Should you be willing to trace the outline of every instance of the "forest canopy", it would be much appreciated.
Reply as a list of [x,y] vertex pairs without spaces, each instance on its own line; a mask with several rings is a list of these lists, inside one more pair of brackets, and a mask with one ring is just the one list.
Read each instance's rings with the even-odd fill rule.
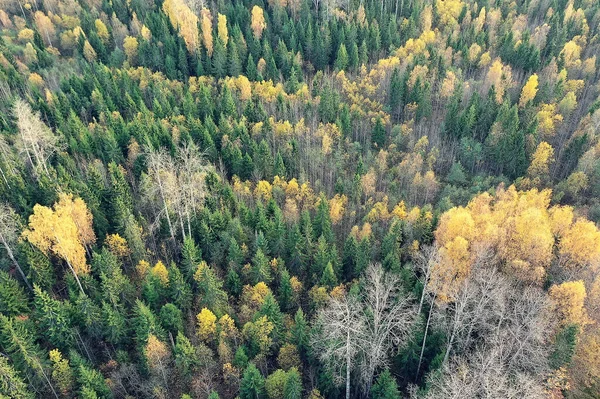
[[205,399],[436,398],[600,398],[600,139],[600,3],[594,0],[267,0],[0,0],[0,398],[76,399],[145,398]]

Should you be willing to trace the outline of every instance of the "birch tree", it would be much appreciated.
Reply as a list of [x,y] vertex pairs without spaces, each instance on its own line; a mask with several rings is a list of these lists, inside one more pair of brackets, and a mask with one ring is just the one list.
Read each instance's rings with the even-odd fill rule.
[[412,328],[417,316],[416,308],[412,296],[408,295],[402,291],[400,281],[397,275],[385,272],[380,264],[371,264],[367,269],[363,277],[364,287],[364,303],[365,345],[361,365],[361,376],[363,388],[365,393],[369,392],[377,369],[388,364],[390,353],[404,346],[409,339]]
[[[158,225],[162,216],[166,218],[172,240],[176,240],[177,228],[181,230],[183,238],[191,237],[191,218],[203,206],[205,194],[205,179],[209,168],[204,164],[202,156],[197,147],[190,142],[178,149],[176,156],[172,157],[165,149],[147,151],[147,161],[149,181],[145,188],[145,198],[156,207],[154,228]],[[172,215],[176,216],[176,220],[172,220]]]
[[17,99],[13,106],[13,114],[16,119],[16,123],[18,128],[18,136],[16,140],[15,145],[19,152],[24,155],[26,159],[36,171],[42,171],[49,177],[47,165],[49,159],[58,148],[58,137],[54,135],[50,128],[41,121],[39,114],[34,113],[29,105],[21,99]]
[[332,372],[336,383],[340,384],[345,382],[346,390],[346,399],[350,399],[351,374],[357,364],[356,360],[360,352],[365,349],[366,325],[363,316],[363,304],[354,295],[345,295],[341,298],[331,297],[327,306],[320,310],[316,322],[316,333],[313,337],[313,346],[318,357]]

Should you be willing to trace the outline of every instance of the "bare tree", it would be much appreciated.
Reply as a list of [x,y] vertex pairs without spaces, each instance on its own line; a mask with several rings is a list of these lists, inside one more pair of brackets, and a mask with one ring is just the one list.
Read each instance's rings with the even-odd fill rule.
[[361,376],[365,393],[369,393],[376,370],[380,367],[387,365],[390,353],[404,346],[409,339],[412,328],[417,317],[417,308],[412,297],[403,292],[399,278],[394,274],[385,272],[380,264],[371,264],[367,269],[363,277],[365,310],[364,314],[365,324],[365,347],[362,355]]
[[15,257],[11,247],[16,241],[18,237],[18,223],[17,216],[12,208],[6,204],[0,204],[0,241],[4,247],[9,258],[25,283],[30,290],[33,291],[32,287],[27,279],[25,274]]
[[37,170],[43,170],[46,175],[49,176],[47,165],[49,159],[58,147],[58,138],[53,133],[50,128],[41,121],[39,113],[34,114],[29,104],[18,98],[13,105],[13,113],[16,119],[19,134],[15,144],[20,153],[25,155],[30,164]]
[[366,327],[363,316],[363,305],[354,295],[346,295],[341,298],[330,298],[328,305],[319,312],[316,322],[316,333],[313,337],[312,345],[318,358],[332,370],[336,384],[341,384],[345,379],[346,391],[346,398],[350,399],[351,372],[357,363],[356,359],[365,346],[364,340]]
[[434,373],[429,379],[428,383],[430,388],[424,399],[444,398],[451,399],[474,398],[499,399],[541,399],[545,397],[545,391],[541,381],[543,377],[521,372],[510,372],[503,360],[502,349],[493,347],[491,350],[478,352],[470,356],[461,357],[445,365],[440,373]]
[[[188,144],[178,149],[176,157],[172,157],[166,150],[162,148],[156,151],[151,149],[147,151],[148,175],[151,183],[145,186],[146,197],[152,203],[161,203],[156,213],[155,226],[159,222],[161,217],[165,215],[171,237],[175,242],[176,232],[176,223],[178,223],[183,237],[191,236],[191,218],[204,203],[205,191],[205,179],[208,168],[203,162],[203,158],[196,145]],[[172,220],[171,215],[176,215],[176,221]]]

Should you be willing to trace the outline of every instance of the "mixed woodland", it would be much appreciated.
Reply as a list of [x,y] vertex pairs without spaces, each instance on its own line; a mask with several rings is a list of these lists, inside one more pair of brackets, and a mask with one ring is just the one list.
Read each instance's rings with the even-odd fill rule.
[[210,398],[271,399],[600,398],[600,2],[593,0],[0,0],[0,399]]

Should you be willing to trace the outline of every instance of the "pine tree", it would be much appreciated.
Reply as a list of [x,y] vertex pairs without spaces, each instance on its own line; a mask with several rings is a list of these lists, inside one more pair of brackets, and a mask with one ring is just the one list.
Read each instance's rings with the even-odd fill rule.
[[264,378],[254,364],[250,363],[244,372],[242,378],[240,382],[240,399],[265,399],[265,383]]
[[298,370],[294,367],[287,372],[287,377],[284,388],[283,399],[302,399],[302,379],[300,374]]
[[242,73],[242,67],[239,53],[238,52],[238,48],[235,41],[231,41],[228,46],[228,54],[227,56],[229,64],[228,65],[228,73],[230,76],[237,77]]
[[214,75],[218,78],[224,78],[227,74],[227,51],[223,43],[219,37],[215,37],[214,41],[215,41],[214,49],[212,57],[212,70]]
[[9,316],[14,316],[25,313],[29,310],[28,302],[28,298],[25,292],[18,282],[7,273],[1,270],[0,271],[0,313]]
[[40,328],[43,333],[53,345],[65,348],[71,343],[73,337],[69,315],[65,306],[62,302],[51,298],[49,294],[43,291],[38,287],[34,285],[34,305],[36,309],[36,315],[40,325]]
[[342,43],[339,48],[337,53],[337,57],[335,63],[335,69],[339,71],[347,70],[346,69],[349,64],[349,57],[344,43]]
[[385,144],[386,138],[386,131],[381,118],[378,117],[372,131],[371,140],[375,148],[383,148]]
[[391,375],[390,370],[386,368],[378,377],[376,381],[371,390],[372,398],[375,399],[400,399],[401,397],[395,378]]
[[11,365],[6,357],[0,355],[0,395],[8,399],[33,399],[34,395],[27,390],[27,386],[17,371]]
[[251,271],[252,281],[254,285],[262,281],[263,282],[268,283],[272,280],[269,261],[267,257],[264,255],[263,251],[259,248],[256,253],[252,260],[252,267]]

